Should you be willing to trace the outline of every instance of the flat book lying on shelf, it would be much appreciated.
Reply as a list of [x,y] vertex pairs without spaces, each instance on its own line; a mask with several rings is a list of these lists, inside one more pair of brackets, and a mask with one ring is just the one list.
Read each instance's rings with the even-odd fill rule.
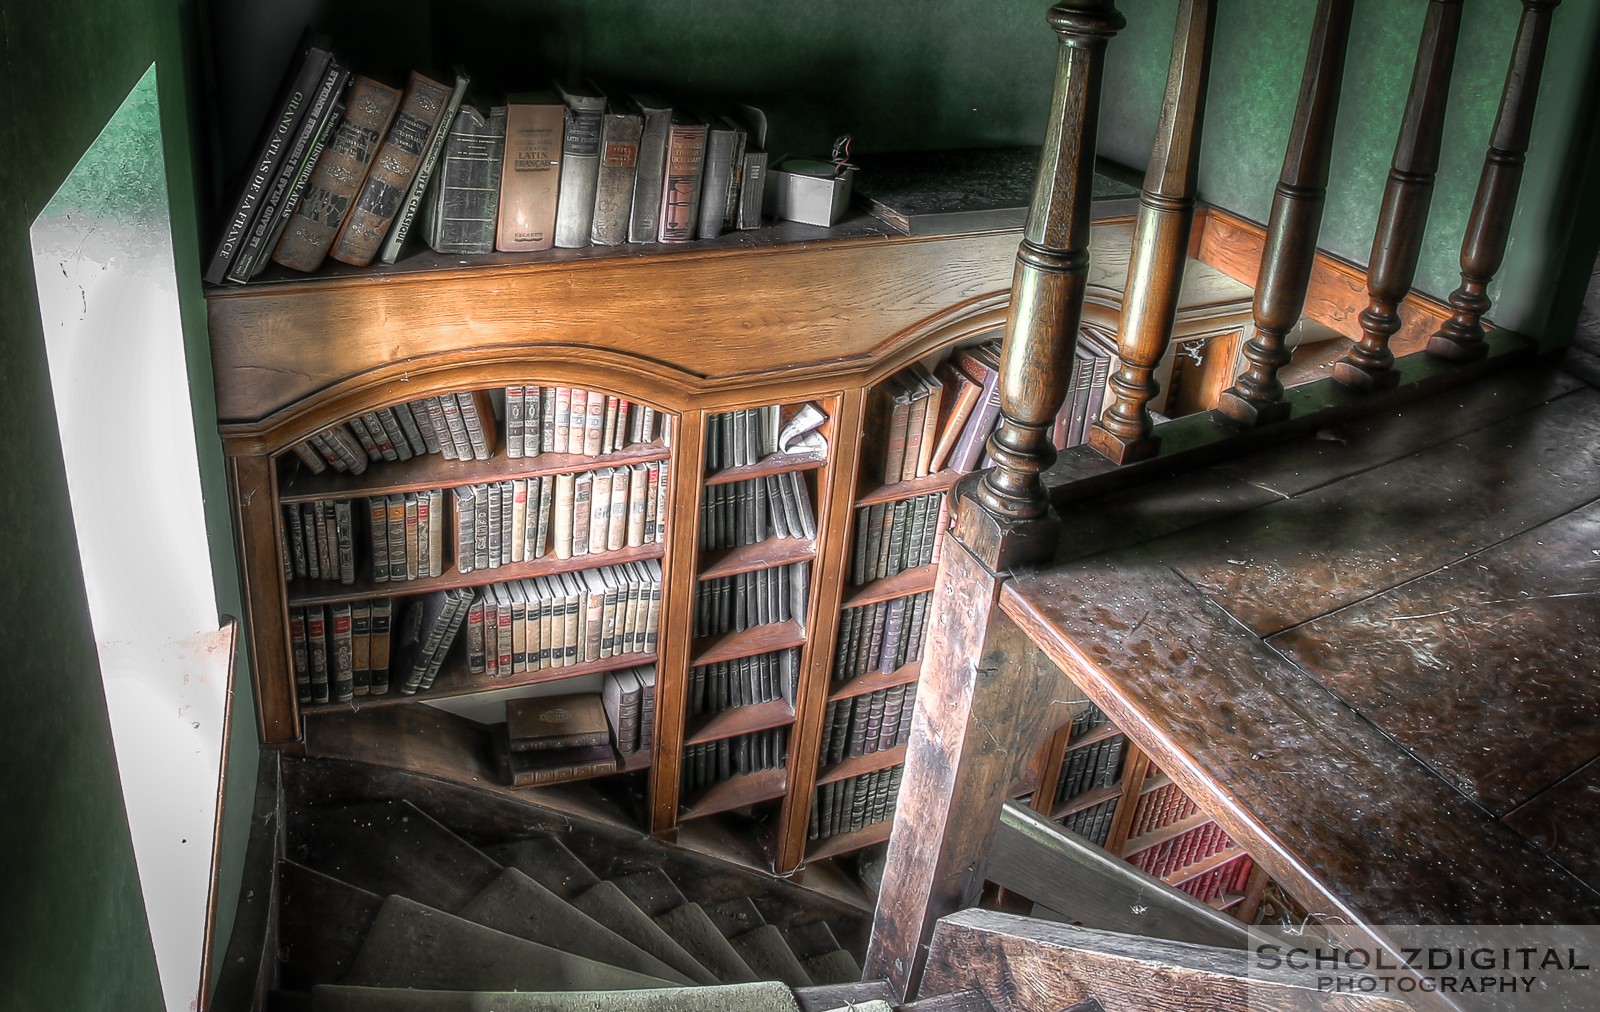
[[509,751],[503,736],[493,735],[491,741],[504,776],[512,787],[529,787],[580,779],[615,772],[618,768],[617,754],[609,744],[541,751]]
[[610,729],[601,695],[597,693],[560,695],[508,701],[506,707],[508,740],[512,752],[547,751],[610,745]]
[[[867,154],[856,157],[859,166],[854,185],[858,203],[900,231],[913,236],[952,234],[1020,228],[1026,221],[1042,150],[1036,146]],[[1093,179],[1094,216],[1133,212],[1139,192],[1137,181],[1127,170],[1099,161]]]

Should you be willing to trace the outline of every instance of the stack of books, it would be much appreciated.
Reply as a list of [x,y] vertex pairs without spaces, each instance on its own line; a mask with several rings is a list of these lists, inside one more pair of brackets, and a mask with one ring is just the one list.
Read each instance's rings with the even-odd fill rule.
[[645,93],[607,92],[588,81],[489,102],[468,95],[472,81],[460,72],[437,79],[414,71],[400,89],[342,67],[327,44],[305,41],[283,84],[233,202],[225,207],[221,235],[204,276],[208,283],[247,283],[273,262],[296,271],[315,272],[328,257],[357,267],[396,262],[412,230],[420,231],[431,248],[447,254],[534,250],[643,242],[683,242],[759,226],[766,181],[765,116],[749,105],[694,112]]
[[504,734],[496,736],[496,748],[501,755],[504,775],[512,787],[534,786],[607,773],[618,769],[617,755],[611,744],[611,729],[600,693],[579,693],[507,701]]
[[340,473],[363,474],[369,462],[400,461],[435,453],[447,460],[490,460],[497,445],[493,406],[487,391],[471,391],[420,399],[379,409],[317,433],[309,440],[292,448],[294,453],[312,474],[321,474],[330,467]]
[[999,420],[999,341],[959,349],[933,371],[917,363],[876,387],[869,405],[866,429],[869,440],[863,451],[869,470],[886,486],[934,474],[947,468],[966,473],[983,463],[985,443]]

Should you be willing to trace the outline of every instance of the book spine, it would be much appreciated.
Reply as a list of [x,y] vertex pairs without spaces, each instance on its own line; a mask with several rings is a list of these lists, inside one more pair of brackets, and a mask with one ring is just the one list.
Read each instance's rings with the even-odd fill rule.
[[601,245],[620,245],[627,241],[643,125],[643,120],[638,114],[608,113],[604,118],[591,236],[593,243]]
[[423,202],[429,183],[432,179],[469,83],[469,77],[458,75],[441,111],[430,124],[427,144],[378,255],[381,262],[391,264],[396,262]]
[[631,211],[628,226],[628,237],[630,242],[654,242],[658,240],[662,192],[666,165],[667,143],[671,117],[671,109],[655,107],[644,109]]
[[344,222],[329,254],[333,258],[357,267],[369,265],[378,253],[415,176],[433,133],[438,125],[450,93],[444,85],[413,72],[393,122],[352,207]]
[[589,245],[594,214],[600,155],[604,97],[568,94],[554,244],[560,248],[575,248]]
[[663,183],[658,239],[662,242],[687,242],[695,237],[701,193],[701,181],[707,143],[707,129],[705,124],[685,124],[673,123],[669,131],[665,173]]
[[500,200],[500,184],[504,154],[506,107],[497,105],[486,118],[476,109],[464,106],[458,112],[441,157],[438,183],[427,200],[429,214],[427,236],[431,248],[444,253],[488,253],[494,250]]
[[550,249],[553,244],[557,208],[564,128],[564,109],[552,104],[522,105],[511,105],[507,111],[495,248],[506,252]]
[[699,238],[715,238],[722,233],[728,192],[731,185],[737,134],[733,129],[712,126],[707,132],[703,166],[701,191],[695,216],[695,236]]

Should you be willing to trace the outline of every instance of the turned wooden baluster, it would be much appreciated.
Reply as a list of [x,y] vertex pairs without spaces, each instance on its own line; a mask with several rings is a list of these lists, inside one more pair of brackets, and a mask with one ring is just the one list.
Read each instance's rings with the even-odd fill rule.
[[995,464],[976,493],[979,503],[993,515],[1016,520],[1043,518],[1049,508],[1039,475],[1056,457],[1048,431],[1065,396],[1085,292],[1095,152],[1105,45],[1126,23],[1112,0],[1064,0],[1050,9],[1046,18],[1061,40],[1050,116],[1032,203],[1018,254],[1001,356],[1000,403],[1002,425],[987,444]]
[[1321,0],[1316,12],[1298,100],[1283,167],[1272,204],[1253,306],[1255,333],[1243,351],[1250,364],[1219,400],[1218,411],[1237,424],[1253,425],[1287,418],[1289,411],[1277,373],[1291,358],[1285,338],[1300,318],[1309,284],[1323,207],[1353,0]]
[[1359,315],[1363,336],[1334,367],[1334,378],[1349,387],[1370,390],[1394,386],[1398,379],[1388,342],[1401,326],[1398,308],[1411,287],[1418,264],[1441,147],[1443,124],[1461,14],[1461,0],[1431,0],[1425,20],[1411,85],[1374,236],[1368,271],[1369,306]]
[[1214,0],[1184,0],[1178,14],[1165,97],[1140,202],[1119,329],[1119,367],[1109,381],[1114,402],[1091,428],[1088,441],[1095,450],[1119,464],[1153,456],[1160,444],[1152,434],[1148,402],[1160,391],[1152,373],[1167,351],[1175,318],[1193,217],[1205,98],[1214,30]]
[[1461,286],[1448,297],[1455,314],[1430,338],[1428,353],[1457,363],[1478,360],[1486,354],[1482,317],[1492,305],[1485,289],[1502,264],[1525,159],[1553,12],[1561,0],[1522,0],[1523,8],[1502,97],[1461,250]]

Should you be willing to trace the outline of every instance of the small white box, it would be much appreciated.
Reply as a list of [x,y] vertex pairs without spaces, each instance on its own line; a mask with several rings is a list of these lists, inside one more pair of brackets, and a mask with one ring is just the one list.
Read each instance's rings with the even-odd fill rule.
[[771,168],[766,186],[763,210],[770,217],[826,227],[835,224],[843,215],[851,196],[851,169],[838,174],[832,162],[813,159],[786,159]]

